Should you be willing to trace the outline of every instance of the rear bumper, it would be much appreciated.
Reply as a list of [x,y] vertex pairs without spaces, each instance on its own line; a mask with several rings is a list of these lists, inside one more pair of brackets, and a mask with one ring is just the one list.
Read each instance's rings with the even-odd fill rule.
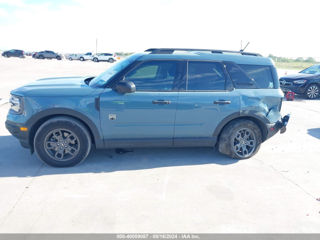
[[22,127],[22,125],[9,121],[8,119],[5,123],[7,130],[15,137],[19,140],[21,145],[26,148],[30,148],[28,132],[26,132],[20,131],[20,127]]
[[290,114],[288,114],[281,118],[281,120],[280,120],[275,123],[271,124],[267,124],[268,132],[266,140],[267,139],[268,139],[275,135],[276,133],[280,131],[280,135],[281,134],[286,132],[286,127],[288,123],[290,118]]

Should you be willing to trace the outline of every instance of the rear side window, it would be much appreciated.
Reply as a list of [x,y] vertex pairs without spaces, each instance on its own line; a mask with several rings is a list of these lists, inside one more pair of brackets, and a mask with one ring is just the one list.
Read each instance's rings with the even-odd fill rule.
[[174,87],[176,82],[178,69],[178,63],[175,61],[149,61],[143,63],[139,65],[128,73],[124,78],[128,81],[132,81],[136,86],[136,91],[171,91],[176,88]]
[[270,66],[252,65],[245,65],[241,64],[243,65],[239,65],[247,74],[248,76],[254,80],[257,88],[267,89],[270,88],[274,88],[274,82],[272,74],[272,70]]
[[188,64],[188,71],[187,90],[192,91],[208,91],[225,90],[225,77],[222,65],[221,63],[213,62],[204,62],[190,61]]

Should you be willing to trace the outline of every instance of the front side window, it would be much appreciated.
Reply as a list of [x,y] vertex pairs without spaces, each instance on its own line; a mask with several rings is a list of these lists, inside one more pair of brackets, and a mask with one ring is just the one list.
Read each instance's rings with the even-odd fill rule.
[[190,61],[188,64],[188,70],[187,91],[214,91],[225,90],[225,76],[222,64],[218,62],[204,62]]
[[175,83],[177,78],[178,64],[176,61],[150,61],[142,63],[125,75],[125,81],[132,81],[136,87],[136,91],[173,91]]

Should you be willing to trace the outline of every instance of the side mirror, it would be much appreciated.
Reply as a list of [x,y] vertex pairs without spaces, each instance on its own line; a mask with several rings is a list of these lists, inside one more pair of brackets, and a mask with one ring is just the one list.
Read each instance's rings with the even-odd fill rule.
[[130,81],[121,81],[119,82],[118,82],[114,89],[119,93],[123,94],[128,93],[132,93],[136,91],[136,87],[134,83]]

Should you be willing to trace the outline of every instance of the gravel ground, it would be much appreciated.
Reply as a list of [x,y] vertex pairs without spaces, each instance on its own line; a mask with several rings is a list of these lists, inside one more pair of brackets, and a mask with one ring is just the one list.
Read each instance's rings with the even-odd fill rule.
[[[222,156],[213,149],[208,148],[148,149],[138,149],[125,154],[118,154],[111,150],[92,151],[85,163],[72,168],[62,169],[51,168],[45,165],[19,145],[18,141],[10,135],[4,127],[5,117],[8,110],[8,104],[0,106],[0,232],[28,233],[52,232],[179,232],[280,233],[314,233],[320,231],[320,189],[319,177],[320,173],[320,100],[308,101],[299,98],[292,102],[283,102],[282,114],[291,113],[291,119],[286,134],[278,134],[263,144],[258,154],[251,159],[238,161]],[[0,58],[0,76],[1,82],[0,97],[7,97],[9,90],[37,78],[53,76],[96,75],[108,67],[109,63],[97,63],[89,62]]]

